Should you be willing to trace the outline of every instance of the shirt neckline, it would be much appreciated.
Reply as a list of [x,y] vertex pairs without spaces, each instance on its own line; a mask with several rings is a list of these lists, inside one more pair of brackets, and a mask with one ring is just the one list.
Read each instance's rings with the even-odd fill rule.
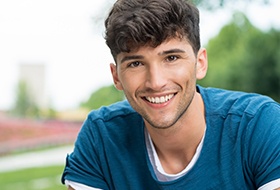
[[156,151],[153,143],[149,133],[148,132],[146,128],[145,129],[144,131],[145,135],[145,141],[149,159],[153,168],[155,174],[158,180],[163,182],[175,180],[183,176],[189,172],[193,167],[197,161],[200,155],[205,137],[206,127],[203,136],[196,150],[195,154],[190,162],[186,167],[185,169],[180,172],[176,174],[169,174],[165,172],[158,157],[158,155]]

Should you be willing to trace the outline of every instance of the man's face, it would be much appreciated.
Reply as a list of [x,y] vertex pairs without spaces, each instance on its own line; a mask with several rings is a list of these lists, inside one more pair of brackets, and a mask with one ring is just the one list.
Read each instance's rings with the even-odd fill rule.
[[200,51],[196,57],[190,44],[185,39],[171,38],[155,48],[148,46],[141,47],[136,51],[125,53],[123,52],[117,55],[117,66],[111,63],[111,70],[116,87],[120,90],[123,90],[127,99],[131,105],[144,119],[146,124],[156,128],[167,128],[175,124],[182,118],[186,117],[188,109],[192,102],[196,89],[196,79],[205,77],[206,70],[201,69],[201,57],[206,60],[206,51],[204,50]]

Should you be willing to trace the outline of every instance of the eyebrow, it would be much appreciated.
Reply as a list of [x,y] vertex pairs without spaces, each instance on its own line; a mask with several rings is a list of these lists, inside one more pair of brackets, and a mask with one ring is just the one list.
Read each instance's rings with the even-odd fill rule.
[[[126,56],[121,59],[120,63],[124,63],[122,62],[138,59],[144,59],[144,56],[140,55],[133,55],[129,56]],[[160,55],[160,56],[174,53],[185,53],[185,51],[181,49],[169,49],[171,50],[167,50],[159,53],[157,54]]]
[[165,55],[175,53],[185,53],[185,51],[181,49],[169,49],[171,50],[167,50],[159,53],[158,55]]
[[138,59],[142,59],[145,57],[141,55],[132,55],[130,56],[126,56],[121,59],[120,63],[122,63],[126,61]]

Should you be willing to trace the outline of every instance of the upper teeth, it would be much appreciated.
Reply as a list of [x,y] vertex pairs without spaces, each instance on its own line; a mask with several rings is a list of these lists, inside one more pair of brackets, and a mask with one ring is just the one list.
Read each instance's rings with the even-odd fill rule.
[[169,95],[158,97],[146,97],[146,98],[149,102],[158,104],[166,102],[170,100],[174,95],[175,94],[171,94]]

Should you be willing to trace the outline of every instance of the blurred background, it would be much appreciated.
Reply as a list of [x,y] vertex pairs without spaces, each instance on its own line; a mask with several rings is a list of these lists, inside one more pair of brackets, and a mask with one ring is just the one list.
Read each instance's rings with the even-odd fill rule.
[[[110,73],[109,65],[113,60],[103,38],[104,34],[103,22],[114,0],[101,0],[97,1],[87,0],[80,1],[68,0],[10,0],[0,2],[0,170],[0,190],[16,189],[37,190],[66,189],[59,183],[66,155],[72,151],[75,139],[84,119],[89,111],[123,99],[123,94],[114,88]],[[201,18],[201,37],[202,45],[207,48],[209,61],[209,70],[206,78],[199,82],[200,85],[218,87],[235,90],[260,93],[271,97],[279,102],[280,98],[280,23],[279,18],[280,0],[193,0],[200,10]]]

